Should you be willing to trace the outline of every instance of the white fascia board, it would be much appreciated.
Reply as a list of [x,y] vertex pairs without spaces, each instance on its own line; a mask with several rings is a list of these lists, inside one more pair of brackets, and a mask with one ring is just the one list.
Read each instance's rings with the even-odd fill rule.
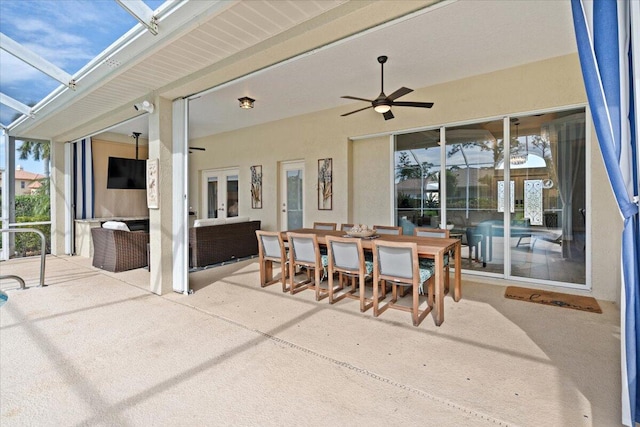
[[[32,128],[36,127],[39,121],[44,120],[77,97],[85,96],[104,82],[116,77],[130,67],[144,60],[155,52],[163,41],[173,41],[176,34],[184,33],[208,20],[214,15],[220,14],[239,0],[219,0],[217,1],[199,1],[167,2],[156,11],[158,22],[162,29],[158,36],[151,36],[142,25],[138,24],[81,69],[75,74],[76,88],[75,92],[70,91],[67,87],[61,86],[56,89],[32,108],[32,112],[37,113],[36,118],[32,120],[27,120],[24,115],[6,127],[12,137],[27,133]],[[119,64],[115,67],[108,65],[107,61]]]

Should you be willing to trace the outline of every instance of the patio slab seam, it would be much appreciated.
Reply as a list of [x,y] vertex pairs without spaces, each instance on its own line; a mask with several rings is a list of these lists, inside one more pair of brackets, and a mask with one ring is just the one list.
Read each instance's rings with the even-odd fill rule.
[[323,360],[340,367],[348,369],[356,373],[427,399],[437,403],[459,411],[463,413],[500,426],[508,426],[512,424],[507,422],[470,408],[465,407],[447,399],[432,394],[425,391],[403,383],[394,380],[366,369],[321,353],[279,337],[257,329],[249,327],[241,323],[231,319],[200,308],[193,305],[184,303],[161,296],[160,297],[173,303],[192,309],[216,319],[259,335],[275,343],[283,345],[292,349]]

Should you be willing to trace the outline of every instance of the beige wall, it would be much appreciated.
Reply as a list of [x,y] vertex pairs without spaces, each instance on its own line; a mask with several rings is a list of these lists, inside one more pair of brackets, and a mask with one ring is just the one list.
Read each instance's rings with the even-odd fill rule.
[[[394,108],[395,119],[386,121],[373,112],[367,111],[346,117],[339,116],[364,104],[358,103],[222,134],[191,141],[193,145],[206,147],[207,151],[193,153],[190,158],[190,206],[200,206],[202,170],[227,167],[240,167],[240,213],[262,221],[264,229],[280,229],[278,202],[278,162],[299,159],[305,160],[305,225],[309,226],[315,221],[352,222],[372,224],[391,223],[391,162],[389,137],[384,134],[418,128],[457,124],[531,112],[587,104],[577,55],[569,55],[420,89],[408,96],[407,100],[434,101],[433,109]],[[598,244],[593,255],[593,295],[599,298],[615,301],[619,288],[619,275],[611,275],[611,266],[620,264],[618,254],[619,238],[609,233],[605,251],[601,251]],[[333,157],[334,198],[332,211],[318,211],[316,197],[317,159]],[[592,136],[592,189],[594,200],[601,196],[613,200],[605,176],[594,133]],[[251,209],[249,191],[250,165],[262,164],[263,170],[263,210]],[[592,209],[592,225],[613,222],[617,227],[615,203],[605,203]],[[199,218],[204,213],[198,207]]]
[[[92,138],[93,163],[94,171],[94,198],[95,202],[94,217],[99,218],[122,217],[147,217],[149,213],[146,202],[146,190],[116,189],[107,189],[107,179],[108,157],[135,158],[135,145],[128,141],[119,141],[123,137],[115,135],[104,135]],[[148,149],[145,139],[144,144],[139,146],[138,159],[148,159]]]

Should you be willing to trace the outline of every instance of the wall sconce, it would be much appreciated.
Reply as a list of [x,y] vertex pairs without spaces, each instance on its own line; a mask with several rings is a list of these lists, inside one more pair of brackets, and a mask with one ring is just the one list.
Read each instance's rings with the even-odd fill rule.
[[250,109],[254,107],[254,104],[255,100],[251,98],[247,97],[242,97],[238,99],[240,108],[245,109]]
[[146,111],[151,114],[154,110],[154,105],[150,102],[146,100],[142,102],[134,104],[134,107],[136,111]]

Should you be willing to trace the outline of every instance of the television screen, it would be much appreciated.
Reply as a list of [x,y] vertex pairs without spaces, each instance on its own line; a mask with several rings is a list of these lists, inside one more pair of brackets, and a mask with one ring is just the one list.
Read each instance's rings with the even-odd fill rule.
[[110,189],[146,189],[146,160],[141,160],[125,158],[109,157],[108,167],[107,188]]

